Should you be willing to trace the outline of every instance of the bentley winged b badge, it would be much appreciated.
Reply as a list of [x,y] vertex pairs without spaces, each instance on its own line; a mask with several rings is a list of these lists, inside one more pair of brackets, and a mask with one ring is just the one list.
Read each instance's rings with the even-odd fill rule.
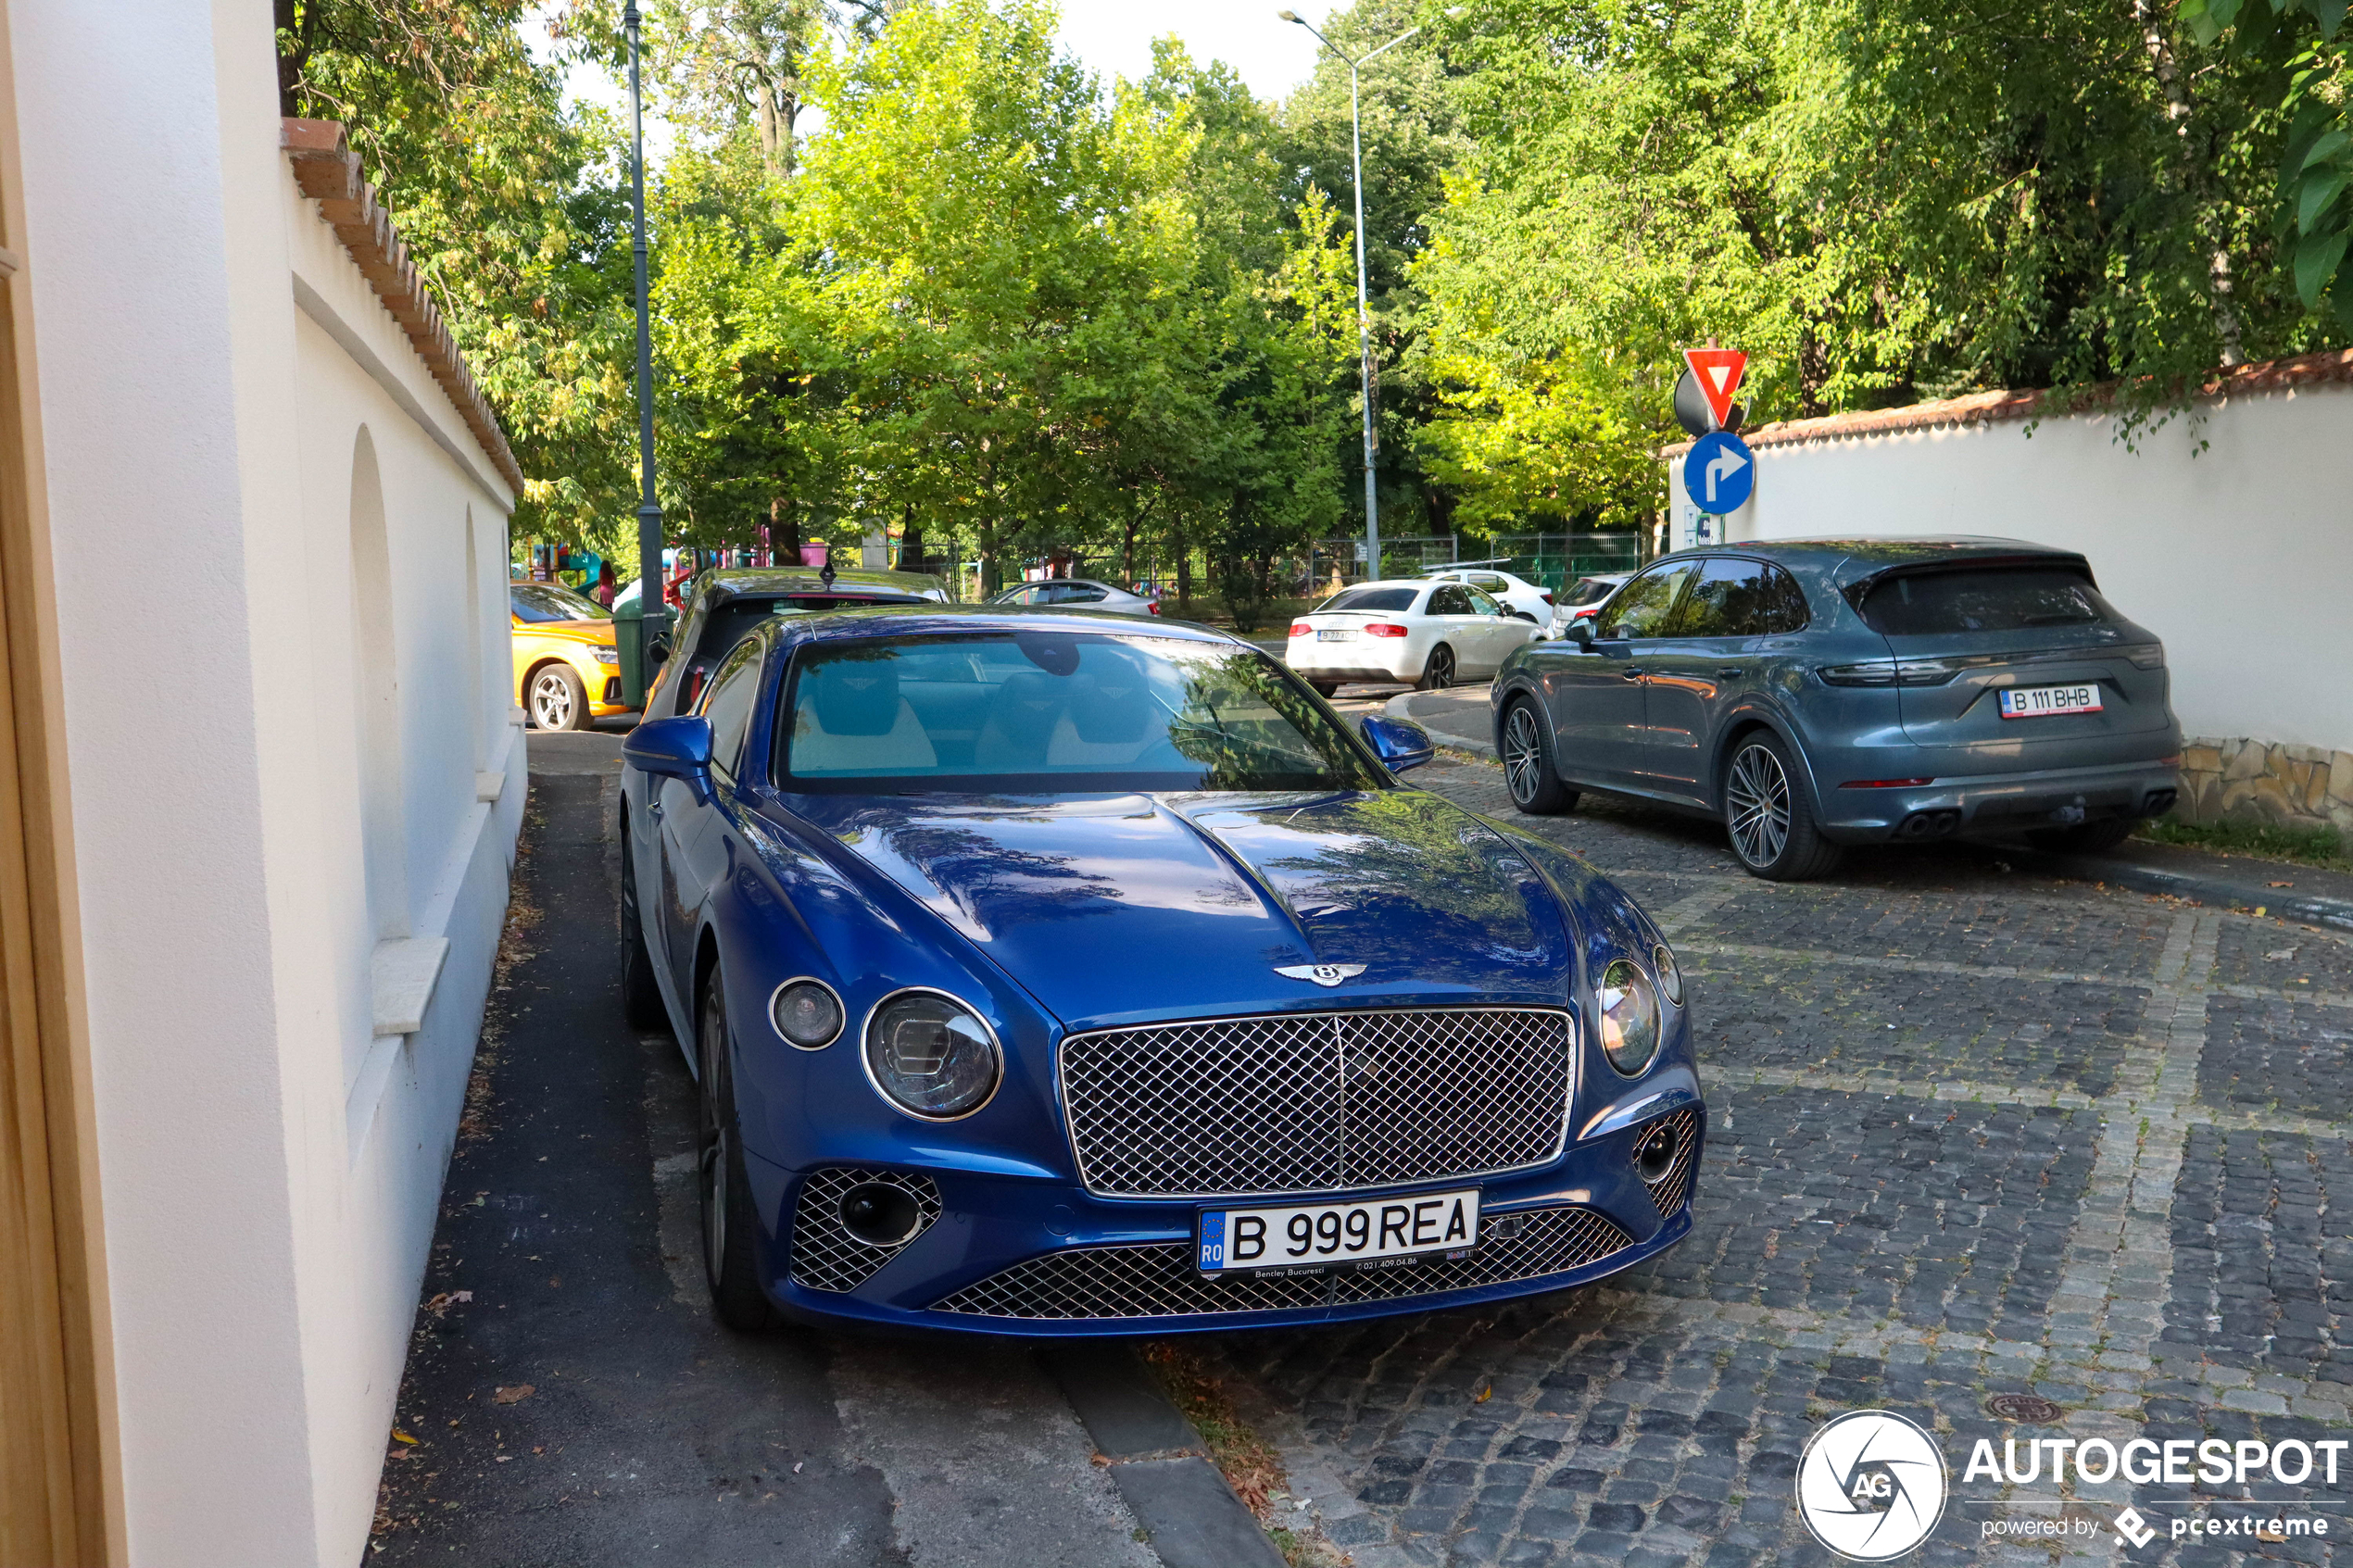
[[1277,967],[1275,972],[1289,978],[1312,982],[1327,987],[1334,987],[1345,981],[1364,972],[1368,966],[1362,964],[1308,964]]

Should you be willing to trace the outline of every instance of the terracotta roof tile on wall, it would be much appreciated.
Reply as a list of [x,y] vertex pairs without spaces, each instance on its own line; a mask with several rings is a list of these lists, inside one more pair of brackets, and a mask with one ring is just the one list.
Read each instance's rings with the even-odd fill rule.
[[349,149],[343,126],[335,121],[284,118],[281,141],[300,190],[320,204],[320,210],[443,390],[498,472],[520,497],[524,483],[518,464],[488,403],[462,358],[424,279],[411,261],[386,208],[379,203],[376,191],[361,175],[359,158]]
[[[1857,411],[1806,420],[1773,422],[1742,435],[1751,448],[2000,421],[2097,410],[2113,400],[2117,389],[2111,385],[2090,389],[2072,406],[2048,393],[2033,391],[1994,391],[1879,410]],[[2353,350],[2317,353],[2213,371],[2192,395],[2198,400],[2212,400],[2332,383],[2353,382]],[[1690,441],[1662,447],[1660,457],[1672,458],[1690,450]]]

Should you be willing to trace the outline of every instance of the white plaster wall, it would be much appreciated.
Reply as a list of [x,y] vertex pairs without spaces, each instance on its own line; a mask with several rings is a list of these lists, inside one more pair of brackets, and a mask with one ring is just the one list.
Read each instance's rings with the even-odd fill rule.
[[[127,1548],[132,1561],[191,1567],[356,1562],[362,1554],[390,1416],[495,949],[525,784],[520,732],[507,722],[506,490],[395,324],[294,185],[279,148],[269,10],[233,0],[193,7],[162,0],[10,0],[28,227],[21,240],[35,328],[76,852]],[[452,952],[416,1034],[372,1035],[349,610],[350,455],[364,425],[384,473],[403,749],[400,822],[412,932],[448,936]],[[478,771],[506,775],[496,803],[479,800]],[[476,591],[463,578],[472,516]]]
[[[2166,642],[2174,709],[2187,733],[2353,751],[2353,683],[2346,679],[2342,651],[2353,631],[2353,386],[2329,384],[2203,405],[2124,445],[2112,418],[2082,416],[1758,446],[1755,496],[1722,522],[1730,540],[1850,535],[1984,534],[2019,538],[2082,552],[2111,601]],[[1669,463],[1673,547],[1692,544],[1696,511],[1682,487],[1680,457]]]

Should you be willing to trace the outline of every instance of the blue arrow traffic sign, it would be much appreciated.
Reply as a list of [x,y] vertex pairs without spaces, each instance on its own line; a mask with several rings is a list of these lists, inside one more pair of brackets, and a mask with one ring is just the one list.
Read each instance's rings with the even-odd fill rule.
[[1697,439],[1686,457],[1682,473],[1686,491],[1702,512],[1721,516],[1737,510],[1751,497],[1755,479],[1755,459],[1752,452],[1738,436],[1719,430]]

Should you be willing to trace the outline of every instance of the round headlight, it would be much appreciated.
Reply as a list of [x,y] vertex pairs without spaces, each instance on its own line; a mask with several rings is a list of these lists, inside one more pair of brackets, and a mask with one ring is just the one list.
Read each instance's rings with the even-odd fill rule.
[[1654,970],[1661,990],[1669,1004],[1680,1008],[1684,1001],[1684,985],[1679,966],[1669,947],[1662,943],[1654,947],[1653,956]]
[[953,1119],[975,1111],[991,1097],[1001,1076],[1001,1054],[988,1024],[962,1003],[937,992],[904,990],[877,1007],[868,1022],[863,1054],[871,1079],[887,1098],[913,1115],[937,1120]]
[[772,1018],[778,1032],[794,1047],[813,1050],[827,1047],[838,1036],[844,1021],[842,1007],[830,988],[820,982],[807,979],[789,982],[778,988],[772,999]]
[[1660,1041],[1660,1013],[1652,984],[1631,960],[1618,959],[1606,965],[1596,996],[1603,1047],[1613,1067],[1630,1077],[1642,1072],[1654,1058]]

